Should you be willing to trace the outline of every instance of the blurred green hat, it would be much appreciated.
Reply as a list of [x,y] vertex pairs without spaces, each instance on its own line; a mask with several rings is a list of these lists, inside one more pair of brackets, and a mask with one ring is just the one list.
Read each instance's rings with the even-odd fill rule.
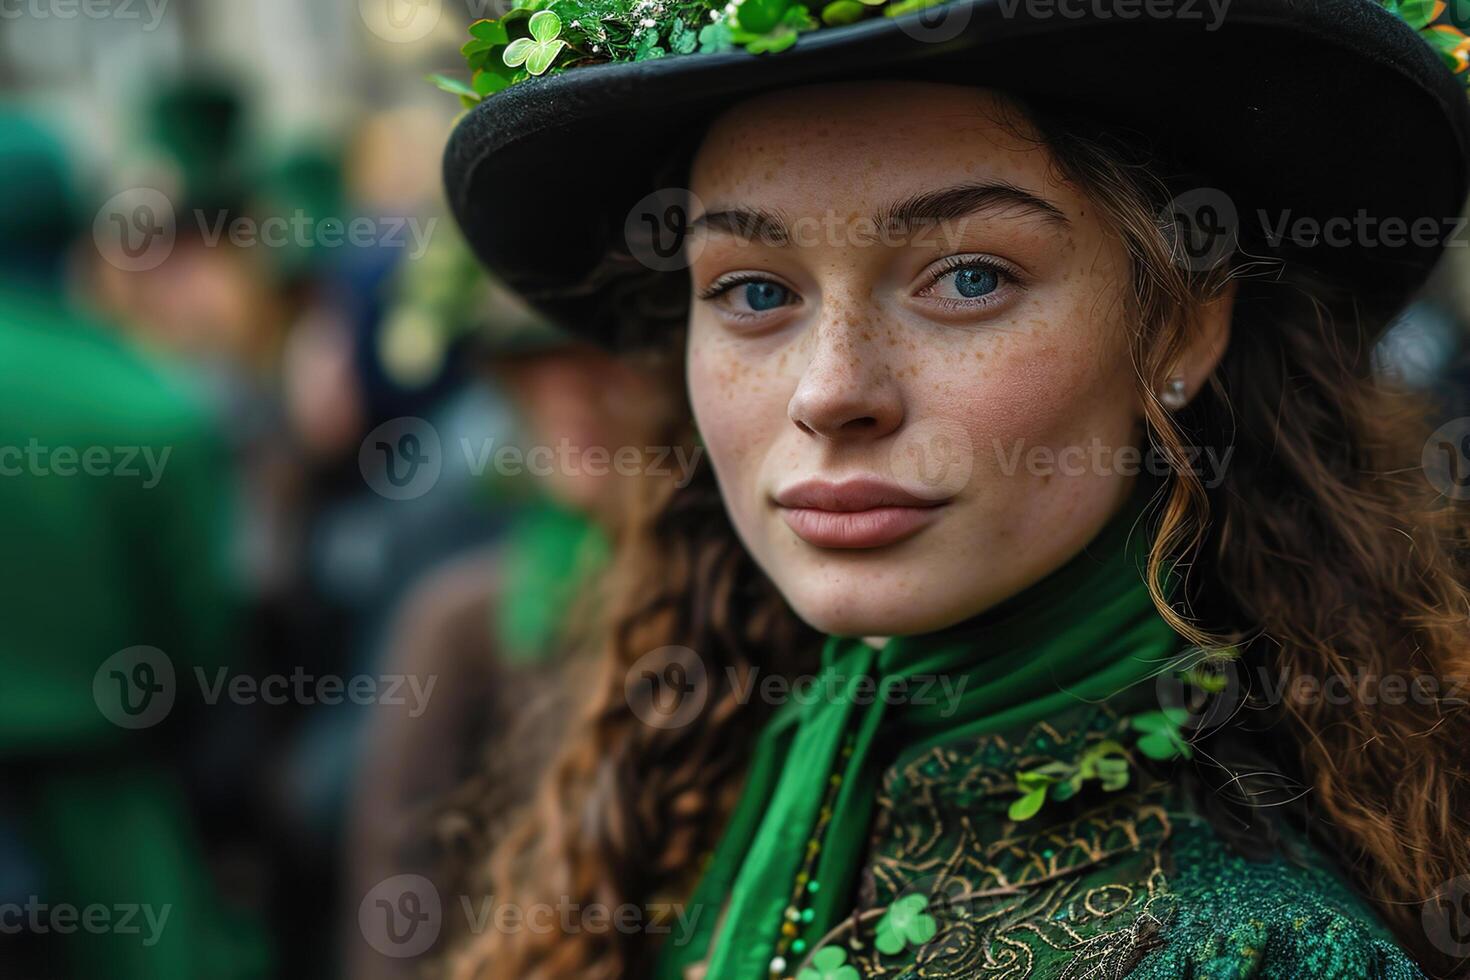
[[178,169],[183,197],[189,207],[230,209],[240,205],[249,183],[245,141],[247,111],[243,93],[237,84],[216,76],[190,75],[161,85],[146,98],[142,116],[143,139],[150,149],[167,158]]
[[61,138],[49,125],[15,106],[0,106],[0,172],[6,176],[0,187],[0,259],[7,269],[49,261],[62,254],[81,229],[83,208],[72,174],[71,162]]

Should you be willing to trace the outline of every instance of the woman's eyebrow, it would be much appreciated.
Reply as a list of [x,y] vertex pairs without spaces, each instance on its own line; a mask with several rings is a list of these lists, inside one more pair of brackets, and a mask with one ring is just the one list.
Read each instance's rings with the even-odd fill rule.
[[[1014,185],[1002,182],[959,185],[914,195],[880,208],[870,219],[875,227],[900,232],[944,222],[961,220],[983,211],[1003,210],[1007,215],[1032,215],[1064,228],[1070,224],[1064,213],[1054,204]],[[722,233],[748,242],[758,238],[765,244],[784,247],[792,238],[787,221],[778,213],[764,209],[738,206],[707,212],[690,223],[690,231],[705,230]]]
[[1009,213],[1031,214],[1064,227],[1070,223],[1061,210],[1050,202],[1017,186],[1003,182],[989,182],[958,185],[912,196],[880,210],[873,219],[881,227],[906,227],[960,219],[986,210],[1003,209]]
[[790,236],[785,219],[779,214],[764,209],[733,207],[703,214],[690,223],[690,232],[705,229],[726,234],[747,241],[760,237],[766,244],[778,246],[787,244]]

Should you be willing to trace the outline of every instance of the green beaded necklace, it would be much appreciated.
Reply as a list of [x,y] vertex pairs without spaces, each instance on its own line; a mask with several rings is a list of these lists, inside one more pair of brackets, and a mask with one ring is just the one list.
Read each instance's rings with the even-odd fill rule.
[[[820,890],[820,883],[813,875],[822,847],[822,842],[833,815],[833,805],[843,782],[842,773],[836,772],[829,776],[817,822],[806,843],[802,865],[794,880],[790,901],[783,915],[783,921],[770,965],[770,974],[773,980],[791,980],[789,954],[794,958],[804,957],[810,941],[802,935],[804,927],[812,923],[815,913],[809,902]],[[855,733],[848,732],[839,755],[844,765],[852,755]]]

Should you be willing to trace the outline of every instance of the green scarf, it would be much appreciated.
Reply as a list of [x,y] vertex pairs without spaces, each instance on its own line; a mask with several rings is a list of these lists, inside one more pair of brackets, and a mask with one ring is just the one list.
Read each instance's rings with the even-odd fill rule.
[[569,611],[592,579],[607,566],[609,549],[606,534],[587,517],[549,501],[541,501],[514,516],[502,542],[502,583],[493,615],[498,655],[508,663],[518,666],[544,661],[557,652]]
[[[787,702],[758,739],[744,793],[689,907],[699,914],[688,942],[664,950],[656,975],[663,980],[681,980],[684,968],[705,958],[724,908],[707,980],[768,980],[773,974],[771,962],[797,888],[810,915],[795,924],[806,946],[812,946],[847,914],[866,845],[878,779],[897,749],[905,757],[939,744],[1033,724],[1081,701],[1100,701],[1155,676],[1171,663],[1182,642],[1155,609],[1143,578],[1149,541],[1140,519],[1153,484],[1141,480],[1124,507],[1077,557],[1018,595],[964,623],[935,633],[890,639],[880,651],[860,639],[829,637],[824,648],[817,698]],[[815,828],[827,821],[810,881],[796,882]],[[789,955],[782,976],[793,976],[804,955]]]

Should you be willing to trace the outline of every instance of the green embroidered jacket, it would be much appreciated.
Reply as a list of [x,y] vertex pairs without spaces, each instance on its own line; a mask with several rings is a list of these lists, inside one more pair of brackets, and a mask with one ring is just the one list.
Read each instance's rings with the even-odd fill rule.
[[1257,862],[1238,855],[1193,808],[1180,788],[1133,771],[1128,786],[1108,793],[1094,782],[1066,801],[1049,800],[1031,817],[1017,822],[1007,813],[1020,794],[1015,776],[1057,762],[1070,766],[1107,742],[1132,742],[1128,721],[1104,706],[1081,706],[1063,718],[1017,733],[942,745],[901,758],[884,773],[856,910],[791,969],[799,980],[954,978],[1078,980],[1228,980],[1232,978],[1334,978],[1408,980],[1424,976],[1325,858],[1303,843],[1304,864],[1282,857]]

